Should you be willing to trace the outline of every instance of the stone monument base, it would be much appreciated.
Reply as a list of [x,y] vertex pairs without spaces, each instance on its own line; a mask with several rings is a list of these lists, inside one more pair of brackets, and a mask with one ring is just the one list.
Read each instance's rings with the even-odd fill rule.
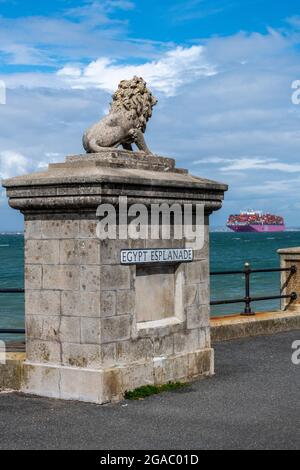
[[25,362],[25,380],[21,390],[22,392],[46,397],[81,401],[102,404],[122,400],[126,392],[147,385],[161,385],[170,382],[190,382],[201,376],[210,376],[214,374],[214,350],[210,348],[183,354],[179,354],[167,357],[155,357],[146,362],[135,362],[104,369],[91,369],[75,367],[64,367],[60,365],[48,365]]
[[[214,357],[210,339],[209,240],[209,215],[221,207],[226,185],[191,175],[184,169],[176,168],[174,159],[115,149],[109,149],[95,154],[68,157],[64,163],[51,164],[47,171],[14,178],[4,182],[11,207],[21,210],[25,217],[25,284],[26,358],[22,392],[56,398],[79,400],[101,404],[122,399],[125,393],[146,385],[159,385],[177,381],[188,382],[198,377],[212,375],[214,370]],[[171,214],[174,203],[181,214],[181,221],[187,204],[190,209],[190,225],[201,231],[201,243],[194,245],[184,232],[179,238],[176,233],[176,217]],[[114,209],[115,217],[113,224],[118,234],[125,226],[127,235],[123,237],[100,237],[97,229],[101,215],[98,209],[103,203]],[[131,237],[128,228],[132,221],[128,210],[138,208],[149,214],[145,237]],[[152,221],[152,207],[160,208],[159,218]],[[196,217],[199,204],[203,215],[201,222]],[[162,213],[168,208],[169,219],[163,221]],[[153,236],[150,229],[154,226],[158,229],[157,237]],[[126,196],[126,212],[120,202]],[[163,236],[164,228],[169,228],[169,236]]]

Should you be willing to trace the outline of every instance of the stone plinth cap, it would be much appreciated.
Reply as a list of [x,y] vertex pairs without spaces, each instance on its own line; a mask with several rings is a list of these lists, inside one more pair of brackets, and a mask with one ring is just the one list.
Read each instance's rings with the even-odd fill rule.
[[100,202],[114,202],[120,195],[127,196],[130,203],[141,202],[146,204],[153,202],[167,202],[194,203],[204,201],[207,210],[211,211],[219,209],[228,186],[217,182],[190,175],[187,170],[176,169],[174,159],[145,154],[141,152],[132,152],[112,149],[99,154],[92,154],[67,157],[65,163],[50,164],[47,171],[21,176],[5,180],[2,184],[7,190],[10,205],[23,211],[28,210],[46,210],[48,206],[54,209],[65,209],[94,208],[98,206]]
[[277,250],[277,253],[281,255],[296,255],[294,254],[300,255],[300,247],[293,247],[291,248],[284,248]]

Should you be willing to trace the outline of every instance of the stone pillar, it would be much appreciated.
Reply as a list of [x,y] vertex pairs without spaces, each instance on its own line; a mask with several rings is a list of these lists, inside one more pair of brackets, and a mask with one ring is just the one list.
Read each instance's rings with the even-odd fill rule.
[[300,247],[295,247],[291,248],[278,249],[278,253],[280,256],[280,264],[281,268],[290,268],[295,265],[297,269],[296,273],[284,272],[281,273],[281,295],[289,295],[294,292],[296,292],[298,296],[297,300],[282,299],[281,305],[281,309],[287,311],[296,312],[300,312]]
[[[148,384],[160,384],[172,381],[190,381],[199,376],[214,374],[214,360],[210,340],[209,241],[208,220],[211,212],[220,208],[227,186],[189,175],[187,171],[176,169],[174,160],[118,150],[108,151],[101,154],[68,157],[65,163],[49,165],[48,171],[14,178],[4,182],[11,207],[21,210],[25,218],[25,255],[26,377],[22,391],[43,396],[103,403],[121,399],[126,391]],[[120,195],[128,197],[128,204],[141,203],[148,206],[152,203],[204,204],[206,226],[204,248],[195,251],[193,261],[167,264],[123,265],[120,261],[121,250],[159,248],[185,248],[185,240],[109,240],[100,240],[96,233],[97,218],[96,211],[100,203],[116,204]]]

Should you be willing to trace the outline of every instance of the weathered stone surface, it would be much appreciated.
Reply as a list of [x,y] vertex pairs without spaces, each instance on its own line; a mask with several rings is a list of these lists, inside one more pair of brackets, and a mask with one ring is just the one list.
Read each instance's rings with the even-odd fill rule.
[[26,332],[27,338],[34,339],[38,339],[44,341],[50,341],[52,342],[59,341],[60,321],[60,317],[56,316],[50,316],[42,315],[44,316],[34,315],[26,315]]
[[37,290],[35,291],[31,290],[27,290],[25,294],[25,307],[27,315],[38,315],[59,316],[61,312],[60,295],[61,295],[60,291],[51,291]]
[[201,351],[195,352],[188,355],[188,377],[193,378],[205,375],[214,375],[213,363],[214,365],[213,354],[213,349],[207,349]]
[[36,395],[40,395],[45,396],[51,398],[61,398],[60,387],[60,370],[58,367],[52,366],[48,364],[42,365],[33,364],[29,363],[24,363],[24,378],[22,382],[21,390],[25,393]]
[[76,400],[99,403],[103,403],[104,402],[102,398],[103,382],[102,374],[95,371],[91,371],[87,369],[67,367],[60,369],[60,398],[68,400]]
[[73,291],[75,290],[79,290],[79,267],[75,266],[55,266],[47,265],[43,267],[43,289],[50,290],[63,290],[67,291],[69,290]]
[[138,266],[136,269],[135,288],[136,294],[136,317],[138,322],[142,322],[153,321],[175,316],[175,267],[171,265],[163,266],[159,265],[157,266]]
[[116,315],[116,295],[117,295],[115,291],[101,291],[100,294],[100,313],[101,317],[110,317]]
[[115,265],[117,266],[111,266],[103,265],[100,269],[100,286],[101,290],[105,290],[124,289],[129,290],[131,286],[131,267],[127,266]]
[[13,353],[15,354],[10,354],[5,364],[0,364],[0,391],[13,390],[19,391],[21,389],[22,383],[24,379],[24,365],[25,353]]
[[116,307],[117,315],[129,314],[133,314],[135,311],[135,301],[136,303],[135,295],[136,295],[134,290],[118,290],[117,292],[117,296]]
[[144,361],[153,357],[153,341],[149,338],[143,339],[118,342],[116,345],[117,359],[118,363],[128,363],[140,361]]
[[199,334],[198,329],[197,329],[186,332],[178,333],[174,334],[174,350],[175,354],[180,353],[187,352],[191,352],[199,349]]
[[151,153],[146,144],[143,135],[145,131],[147,122],[152,114],[152,109],[158,101],[156,99],[146,87],[146,82],[141,78],[135,77],[131,80],[122,80],[119,85],[118,90],[114,93],[109,115],[86,131],[83,138],[83,145],[87,153],[99,152],[107,147],[112,148],[122,144],[125,149],[132,150],[131,144],[135,143],[142,152]]
[[195,305],[193,304],[198,304],[199,293],[198,292],[198,285],[196,284],[191,284],[193,285],[188,285],[184,286],[185,301],[185,305],[188,306]]
[[165,356],[172,355],[174,352],[174,335],[168,335],[170,336],[166,336],[158,337],[153,339],[154,345],[154,356]]
[[207,281],[209,274],[209,269],[208,262],[207,260],[204,260],[200,261],[194,261],[196,262],[186,264],[185,269],[186,279],[186,283],[189,284],[198,284],[201,282],[207,282]]
[[195,305],[197,306],[192,306],[187,308],[187,328],[190,329],[200,328],[209,326],[209,318],[210,310],[208,306],[199,306]]
[[61,342],[80,343],[81,337],[81,318],[77,317],[61,317],[60,321],[59,330],[59,337]]
[[42,235],[41,230],[41,221],[39,217],[37,216],[31,216],[29,215],[25,217],[24,224],[24,239],[27,240],[36,239],[40,239]]
[[117,362],[116,343],[108,343],[106,344],[102,344],[101,347],[101,361],[102,367],[110,367],[114,366]]
[[55,216],[55,217],[47,219],[41,219],[41,228],[42,238],[49,239],[63,239],[65,238],[70,239],[77,238],[79,233],[79,219],[67,219],[64,217]]
[[90,344],[66,343],[62,343],[62,363],[64,366],[68,366],[80,368],[97,369],[101,368],[102,364],[101,350],[100,345]]
[[99,266],[85,266],[85,265],[80,267],[80,288],[82,291],[89,292],[96,292],[100,290],[100,270]]
[[[95,239],[97,235],[96,233],[96,229],[98,221],[99,220],[93,219],[83,219],[79,221],[79,234],[78,234],[80,239]],[[94,217],[96,216],[93,213]]]
[[279,312],[274,312],[255,313],[257,314],[252,317],[242,317],[239,315],[229,317],[213,318],[211,320],[211,338],[212,342],[225,341],[240,338],[263,335],[269,335],[287,331],[300,330],[300,312],[290,311]]
[[62,291],[61,294],[61,314],[65,316],[93,317],[100,317],[100,303],[99,301],[100,297],[99,292],[71,291]]
[[25,264],[25,290],[32,289],[36,289],[38,290],[42,288],[42,267],[37,265],[33,265]]
[[100,258],[101,264],[105,265],[109,265],[114,264],[119,265],[120,261],[120,253],[121,249],[126,249],[130,246],[128,246],[128,241],[126,240],[102,240],[100,244]]
[[85,318],[81,318],[81,343],[86,344],[99,344],[100,342],[100,320],[96,318],[91,318],[83,317]]
[[25,257],[28,264],[40,264],[46,265],[51,264],[55,265],[59,264],[59,242],[56,240],[25,240]]
[[199,289],[198,287],[199,293],[199,297],[198,302],[199,300],[199,305],[207,305],[207,307],[210,303],[210,291],[209,286],[207,282],[203,282],[199,284]]
[[32,361],[39,363],[46,363],[59,364],[61,361],[61,345],[56,341],[44,341],[37,339],[32,339],[28,336],[26,343],[26,356],[27,360]]
[[293,266],[295,266],[297,270],[294,274],[289,271],[281,272],[281,295],[290,295],[294,292],[297,293],[297,300],[292,300],[287,298],[282,300],[281,305],[281,309],[288,311],[300,312],[300,247],[294,247],[292,248],[287,248],[278,250],[278,254],[280,255],[280,260],[281,268],[290,268]]
[[[107,149],[92,155],[70,157],[63,163],[50,165],[48,171],[16,178],[5,182],[11,206],[19,209],[25,214],[26,232],[25,266],[27,349],[27,361],[23,390],[47,396],[104,403],[121,398],[126,390],[150,383],[160,384],[173,380],[187,381],[199,375],[212,373],[213,354],[207,351],[210,347],[209,306],[208,215],[221,206],[226,186],[190,175],[185,170],[175,169],[175,160],[151,156],[144,153]],[[189,264],[180,263],[166,267],[161,265],[140,267],[120,265],[120,249],[167,248],[186,248],[186,240],[175,240],[173,226],[170,240],[114,240],[102,241],[97,238],[97,208],[100,203],[109,203],[117,208],[120,196],[127,196],[128,207],[135,203],[144,204],[149,208],[150,204],[191,204],[195,210],[196,203],[204,204],[206,217],[204,248],[194,252],[194,261]]]
[[101,324],[101,343],[107,343],[115,341],[122,341],[130,338],[131,328],[131,317],[127,315],[118,316],[109,318],[103,318]]
[[100,259],[100,241],[96,239],[97,240],[79,240],[67,239],[60,241],[60,264],[67,265],[99,265]]

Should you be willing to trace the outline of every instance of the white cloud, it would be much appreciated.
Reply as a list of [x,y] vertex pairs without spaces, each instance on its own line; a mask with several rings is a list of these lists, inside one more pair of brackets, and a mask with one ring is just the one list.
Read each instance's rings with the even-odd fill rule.
[[63,77],[72,87],[85,89],[91,87],[100,88],[109,91],[114,91],[121,79],[130,79],[135,75],[142,76],[150,86],[164,93],[169,97],[177,93],[179,87],[193,82],[202,77],[209,77],[216,74],[216,67],[208,61],[205,55],[205,48],[202,46],[192,46],[190,47],[178,47],[163,54],[159,60],[148,62],[138,65],[125,65],[119,64],[111,59],[104,57],[92,62],[86,67],[82,69],[68,65],[58,71],[58,76]]
[[23,155],[19,153],[12,151],[2,151],[0,154],[0,179],[4,179],[23,174],[28,172],[30,168],[30,163],[28,159]]
[[259,169],[272,170],[283,172],[291,173],[300,172],[300,164],[296,163],[283,163],[276,160],[251,157],[246,158],[242,157],[237,160],[227,160],[227,165],[220,168],[220,171],[227,172],[236,171],[255,170]]

